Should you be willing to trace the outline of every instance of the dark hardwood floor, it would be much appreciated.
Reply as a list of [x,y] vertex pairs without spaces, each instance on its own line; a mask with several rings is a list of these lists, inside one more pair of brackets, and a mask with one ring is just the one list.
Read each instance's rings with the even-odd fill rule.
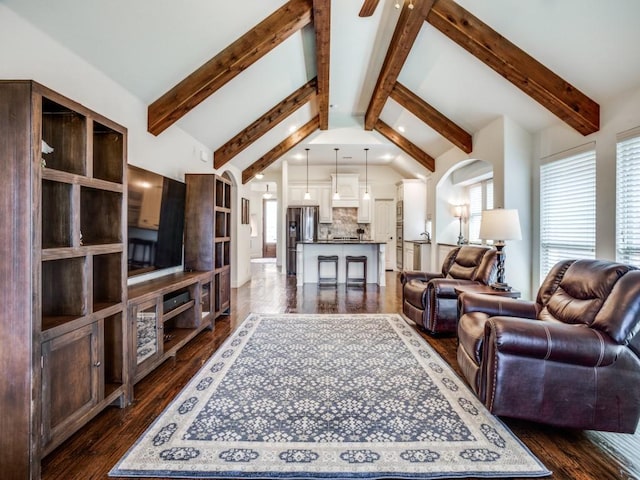
[[[174,357],[166,362],[135,386],[135,403],[124,409],[108,408],[42,461],[42,478],[46,480],[107,479],[107,473],[120,458],[229,335],[251,312],[268,313],[341,313],[400,312],[400,291],[397,273],[387,272],[387,286],[382,288],[369,284],[366,289],[341,286],[337,288],[309,286],[296,288],[294,279],[280,275],[274,263],[252,263],[252,280],[240,288],[232,290],[231,314],[217,320],[214,331],[204,331]],[[631,435],[557,429],[527,422],[503,419],[512,430],[553,473],[553,480],[576,480],[640,479],[640,432]],[[454,338],[432,338],[423,334],[426,340],[459,372],[455,358],[456,342]]]

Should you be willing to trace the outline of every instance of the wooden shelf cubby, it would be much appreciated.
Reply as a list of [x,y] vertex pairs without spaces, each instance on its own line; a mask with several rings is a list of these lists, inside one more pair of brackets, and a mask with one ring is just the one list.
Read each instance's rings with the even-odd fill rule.
[[185,270],[210,270],[214,272],[212,303],[216,318],[221,315],[228,312],[230,308],[231,254],[231,244],[232,240],[231,227],[232,218],[231,199],[231,182],[226,178],[212,174],[186,174],[187,190],[185,232]]

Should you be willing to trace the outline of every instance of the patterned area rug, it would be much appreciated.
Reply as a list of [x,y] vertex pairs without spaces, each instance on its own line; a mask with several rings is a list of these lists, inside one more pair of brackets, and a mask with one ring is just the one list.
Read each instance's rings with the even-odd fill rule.
[[464,383],[413,329],[398,315],[251,315],[215,354],[109,474],[113,476],[188,478],[241,478],[264,479],[389,478],[418,479],[476,477],[539,477],[551,474],[500,421],[488,413]]

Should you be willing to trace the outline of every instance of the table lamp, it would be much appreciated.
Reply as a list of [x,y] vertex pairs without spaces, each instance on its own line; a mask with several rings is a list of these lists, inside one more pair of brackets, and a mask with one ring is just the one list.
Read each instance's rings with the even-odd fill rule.
[[521,232],[518,211],[515,209],[496,209],[492,210],[486,210],[482,212],[479,236],[480,239],[487,240],[493,240],[497,251],[498,259],[497,281],[490,286],[497,290],[506,291],[510,291],[511,287],[505,282],[504,268],[505,254],[503,250],[507,240],[521,240]]

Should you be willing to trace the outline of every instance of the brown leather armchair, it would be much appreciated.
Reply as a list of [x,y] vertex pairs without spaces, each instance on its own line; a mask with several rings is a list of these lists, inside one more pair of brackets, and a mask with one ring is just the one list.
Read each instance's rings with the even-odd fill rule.
[[484,247],[474,246],[462,246],[452,249],[445,259],[440,273],[434,273],[411,271],[403,272],[400,277],[402,284],[402,295],[403,313],[420,327],[432,334],[455,333],[458,319],[456,286],[463,284],[488,284],[495,281],[497,269],[497,254],[496,250]]
[[460,295],[461,318],[459,322],[457,360],[465,377],[482,402],[493,414],[530,420],[563,427],[634,433],[640,416],[640,269],[608,261],[590,260],[571,260],[558,263],[549,273],[539,289],[535,302],[474,294]]

